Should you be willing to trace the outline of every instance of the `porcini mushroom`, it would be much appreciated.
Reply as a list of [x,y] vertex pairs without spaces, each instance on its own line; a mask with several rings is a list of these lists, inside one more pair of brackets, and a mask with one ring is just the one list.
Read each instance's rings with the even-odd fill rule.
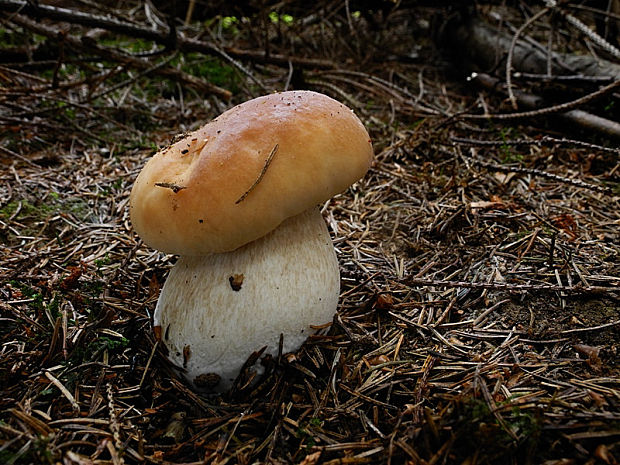
[[290,91],[259,97],[232,108],[201,128],[154,155],[147,163],[136,180],[131,193],[130,205],[132,226],[146,244],[165,252],[181,255],[163,286],[154,314],[154,325],[160,328],[162,341],[169,350],[169,357],[195,387],[221,391],[229,388],[249,355],[265,347],[265,354],[276,355],[281,333],[284,352],[296,351],[312,331],[311,326],[329,323],[336,311],[339,293],[339,267],[327,228],[316,206],[346,189],[367,172],[373,155],[372,147],[367,131],[351,109],[324,95],[309,91]]

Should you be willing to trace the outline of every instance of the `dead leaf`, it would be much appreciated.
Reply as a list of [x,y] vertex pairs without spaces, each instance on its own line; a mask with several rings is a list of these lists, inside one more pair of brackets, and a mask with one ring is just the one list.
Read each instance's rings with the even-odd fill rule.
[[475,214],[479,210],[502,209],[507,209],[507,205],[500,201],[476,201],[469,203],[469,207]]
[[171,416],[172,421],[167,425],[165,433],[163,435],[164,438],[168,438],[172,439],[175,443],[179,443],[181,441],[185,431],[185,425],[184,420],[186,415],[185,412],[176,412]]
[[607,402],[603,396],[595,392],[596,391],[589,390],[588,393],[595,405],[600,408],[606,406]]
[[387,356],[383,355],[379,355],[372,358],[367,361],[369,365],[374,366],[386,363],[390,361],[390,360]]
[[376,308],[380,310],[390,310],[393,306],[394,304],[394,300],[391,294],[381,294],[377,296],[376,304]]
[[67,268],[69,269],[70,274],[61,281],[60,286],[61,290],[66,291],[73,290],[78,286],[78,282],[83,273],[83,267],[79,266],[71,266]]
[[551,223],[559,229],[563,230],[569,237],[572,241],[578,237],[577,232],[577,224],[573,216],[569,214],[561,214],[563,215],[558,215],[551,218]]
[[574,346],[575,350],[581,354],[591,357],[593,356],[598,357],[598,356],[600,352],[600,347],[593,346],[589,346],[584,344],[575,344]]
[[315,465],[318,461],[322,452],[323,451],[318,451],[313,453],[306,455],[306,457],[301,461],[299,465]]
[[611,453],[606,445],[601,444],[595,449],[594,456],[605,463],[611,465],[615,465],[618,463],[615,458]]
[[221,376],[215,373],[204,373],[206,374],[201,374],[195,377],[193,381],[195,385],[199,388],[204,389],[211,389],[217,386],[221,380]]
[[575,350],[579,353],[588,357],[587,363],[594,372],[599,373],[602,371],[603,365],[601,360],[599,356],[600,351],[600,347],[589,346],[582,344],[577,344],[573,346]]

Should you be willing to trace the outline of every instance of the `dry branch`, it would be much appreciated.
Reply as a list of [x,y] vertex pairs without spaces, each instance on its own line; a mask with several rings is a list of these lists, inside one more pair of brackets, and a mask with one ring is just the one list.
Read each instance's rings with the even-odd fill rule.
[[[557,53],[552,51],[545,52],[522,40],[517,40],[511,48],[513,36],[502,31],[499,26],[491,26],[479,18],[471,18],[466,20],[450,22],[445,28],[445,32],[441,40],[455,50],[455,54],[474,67],[473,71],[488,72],[499,67],[505,69],[508,52],[512,49],[512,69],[520,72],[551,76],[574,75],[605,77],[615,80],[620,80],[620,64],[589,56]],[[549,58],[551,58],[551,75],[547,74]]]
[[[534,109],[528,112],[521,112],[513,114],[508,113],[481,115],[460,115],[464,118],[485,119],[503,119],[532,118],[558,112],[557,117],[580,127],[593,131],[618,139],[620,139],[620,123],[607,119],[579,109],[574,109],[567,111],[562,111],[573,106],[572,104],[547,107],[543,98],[518,90],[513,90],[514,95],[519,103],[528,108]],[[498,91],[503,91],[503,85],[500,80],[484,73],[475,73],[472,77],[472,81],[480,84],[486,88]],[[620,84],[620,80],[604,87],[605,92],[617,88]],[[588,95],[583,99],[589,101]],[[581,98],[579,102],[575,101],[578,105],[581,101]]]
[[17,14],[13,14],[11,20],[15,23],[21,26],[39,34],[68,44],[75,49],[86,51],[97,54],[103,58],[116,62],[126,64],[135,68],[151,72],[155,74],[176,80],[187,86],[198,90],[216,95],[228,101],[232,96],[231,92],[182,71],[169,67],[159,67],[155,66],[149,61],[124,54],[110,48],[101,47],[92,39],[85,37],[80,40],[57,29],[32,20],[26,17]]
[[410,278],[405,281],[412,286],[434,286],[452,288],[487,289],[502,290],[511,292],[548,291],[563,292],[573,294],[620,293],[620,286],[592,286],[586,287],[578,285],[574,286],[562,286],[546,284],[520,284],[500,282],[470,282],[414,278]]

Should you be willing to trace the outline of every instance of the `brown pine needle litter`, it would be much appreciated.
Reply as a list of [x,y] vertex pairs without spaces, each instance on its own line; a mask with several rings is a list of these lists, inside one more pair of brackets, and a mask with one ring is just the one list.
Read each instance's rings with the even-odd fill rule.
[[[104,37],[120,53],[129,47],[125,36],[93,32],[88,40],[65,43],[62,57],[40,58],[37,66],[12,61],[0,68],[0,116],[3,120],[0,180],[0,464],[273,464],[616,463],[620,460],[620,174],[617,143],[540,119],[512,121],[461,120],[458,116],[486,108],[489,114],[508,111],[500,96],[468,85],[430,43],[428,18],[442,11],[409,4],[372,13],[342,8],[342,2],[327,2],[319,14],[292,5],[291,21],[284,13],[202,26],[225,53],[214,57],[165,50],[150,63],[152,75],[131,69],[131,61],[111,64],[87,43]],[[377,158],[367,177],[322,207],[341,266],[341,297],[337,316],[297,352],[274,359],[259,382],[219,397],[204,397],[192,391],[168,363],[150,317],[174,257],[158,253],[136,240],[128,216],[128,191],[146,159],[178,133],[193,130],[225,109],[263,92],[297,87],[324,92],[354,108],[372,135]],[[232,101],[197,90],[191,72],[232,93]],[[157,24],[149,10],[111,11],[119,21],[131,13],[135,24]],[[7,30],[41,40],[9,15],[1,21]],[[267,38],[275,58],[247,44]],[[578,40],[560,36],[563,46],[590,53]],[[544,34],[544,17],[521,34]],[[185,25],[185,44],[198,30]],[[527,21],[513,10],[511,20],[518,25]],[[511,86],[537,86],[514,78]],[[85,32],[75,23],[65,34]],[[296,61],[285,59],[294,49]],[[571,12],[583,19],[584,9]],[[61,27],[50,20],[45,28]]]

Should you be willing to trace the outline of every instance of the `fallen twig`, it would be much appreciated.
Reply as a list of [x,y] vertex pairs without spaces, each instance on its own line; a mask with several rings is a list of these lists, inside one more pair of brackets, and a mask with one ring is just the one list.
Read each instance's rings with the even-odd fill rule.
[[107,59],[117,62],[129,64],[130,66],[170,78],[183,83],[183,84],[201,91],[214,94],[227,101],[232,96],[231,92],[182,71],[171,67],[161,67],[154,66],[149,61],[121,53],[112,49],[99,46],[94,40],[85,38],[79,40],[68,34],[63,34],[57,29],[32,20],[21,15],[13,15],[11,20],[17,24],[39,34],[55,40],[59,38],[76,49],[81,50],[85,49],[98,54]]
[[275,144],[272,150],[268,156],[260,173],[258,177],[255,181],[250,187],[240,198],[235,201],[235,204],[238,204],[244,200],[261,181],[264,176],[276,153],[278,149],[278,144]]
[[560,144],[572,145],[585,148],[620,154],[620,148],[610,147],[606,147],[588,142],[564,138],[559,138],[548,136],[544,136],[539,139],[498,140],[485,140],[457,137],[452,137],[451,140],[456,143],[471,145],[500,147],[505,146],[510,146],[531,145],[538,146]]
[[412,278],[405,278],[404,282],[409,285],[418,286],[433,286],[455,288],[487,289],[496,290],[501,290],[513,292],[543,291],[562,292],[572,294],[611,293],[620,292],[620,286],[583,286],[579,285],[571,286],[563,286],[547,284],[518,284],[499,282],[472,282],[458,281]]
[[[488,115],[459,114],[457,118],[470,119],[493,119],[504,120],[538,116],[557,113],[559,117],[585,128],[596,131],[615,138],[620,139],[620,123],[603,118],[581,110],[574,109],[566,111],[565,110],[582,104],[593,99],[592,95],[598,97],[620,86],[620,79],[594,93],[571,102],[528,112]],[[489,75],[483,73],[472,75],[472,80],[490,89],[497,90],[501,85],[499,80]],[[519,102],[530,108],[539,108],[542,102],[540,98],[536,96],[515,90],[515,94]]]
[[[500,172],[511,173],[521,173],[553,180],[566,184],[570,184],[582,188],[604,193],[609,195],[613,195],[613,190],[604,186],[601,186],[588,183],[578,179],[573,179],[536,169],[513,166],[500,165],[483,161],[473,156],[471,157],[467,157],[473,164]],[[471,152],[475,153],[473,147]]]

